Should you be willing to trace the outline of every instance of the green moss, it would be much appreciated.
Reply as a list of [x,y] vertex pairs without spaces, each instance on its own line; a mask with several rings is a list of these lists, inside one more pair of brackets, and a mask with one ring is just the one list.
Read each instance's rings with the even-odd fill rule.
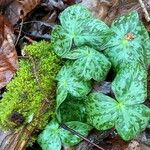
[[[13,113],[13,112],[17,112],[23,115],[25,121],[21,124],[26,124],[34,119],[33,126],[36,125],[39,120],[38,127],[41,128],[46,122],[49,116],[53,114],[54,104],[54,100],[55,88],[56,84],[55,81],[55,77],[60,68],[61,61],[51,50],[51,44],[44,41],[40,41],[42,42],[35,42],[31,45],[26,46],[24,49],[25,52],[29,58],[25,59],[19,61],[19,69],[16,75],[12,81],[7,85],[7,91],[3,94],[3,98],[0,103],[0,126],[6,129],[11,128],[18,127],[18,124],[14,121],[12,121],[11,117]],[[36,116],[40,116],[39,111],[42,104],[44,100],[48,100],[47,105],[48,110],[40,119]]]

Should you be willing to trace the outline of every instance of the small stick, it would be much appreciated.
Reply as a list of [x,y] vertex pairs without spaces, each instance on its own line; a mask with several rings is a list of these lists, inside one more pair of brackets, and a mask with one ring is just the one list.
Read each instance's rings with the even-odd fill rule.
[[28,22],[24,22],[23,25],[28,24],[34,23],[38,23],[42,24],[51,28],[55,28],[54,27],[55,24],[51,24],[46,22],[38,21],[26,21]]
[[31,34],[26,32],[22,30],[22,33],[27,36],[33,37],[34,38],[38,38],[46,40],[50,40],[50,36],[48,37],[42,36],[41,34],[41,36],[36,34],[36,35]]
[[27,56],[18,56],[18,58],[22,58],[29,59],[29,57]]
[[26,39],[31,43],[33,43],[35,41],[30,38],[31,37],[24,36],[25,40]]
[[84,140],[89,143],[96,147],[100,150],[106,150],[104,149],[98,145],[88,139],[76,131],[70,128],[64,124],[59,125],[64,129],[70,132],[75,135],[76,135]]
[[21,21],[21,24],[19,32],[15,45],[16,46],[20,38],[23,26],[23,18]]
[[146,20],[149,22],[150,21],[150,17],[148,12],[143,1],[141,0],[139,0],[140,5],[143,10],[143,11],[145,15]]

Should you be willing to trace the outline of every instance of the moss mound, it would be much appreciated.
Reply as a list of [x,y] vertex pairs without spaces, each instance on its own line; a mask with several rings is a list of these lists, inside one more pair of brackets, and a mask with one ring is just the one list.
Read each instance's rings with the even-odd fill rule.
[[[55,88],[56,84],[55,81],[55,77],[61,66],[61,60],[52,52],[50,43],[43,41],[39,42],[35,42],[25,47],[24,51],[27,56],[26,58],[19,61],[19,68],[17,73],[13,80],[7,85],[6,90],[0,103],[0,126],[5,129],[9,129],[22,126],[33,121],[35,125],[38,124],[38,129],[45,125],[49,117],[53,114],[54,110],[54,100]],[[44,100],[47,104],[42,108]],[[42,112],[45,113],[42,117]]]

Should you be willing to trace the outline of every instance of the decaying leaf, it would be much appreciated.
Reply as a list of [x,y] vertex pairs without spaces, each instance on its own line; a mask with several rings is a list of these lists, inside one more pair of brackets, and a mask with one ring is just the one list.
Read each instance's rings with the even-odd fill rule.
[[82,4],[88,7],[91,11],[93,15],[100,19],[104,20],[108,14],[111,7],[113,7],[117,5],[119,1],[120,0],[93,0],[95,1],[87,0],[82,0]]
[[40,4],[41,0],[19,0],[17,1],[21,4],[22,10],[22,12],[21,12],[23,16],[25,16],[30,12],[36,7]]
[[60,10],[64,9],[65,6],[64,3],[66,1],[62,0],[56,0],[58,1],[54,0],[47,0],[48,1],[44,4],[48,5],[46,6],[50,8],[55,8],[53,7],[60,9]]
[[7,19],[2,16],[0,16],[0,45],[1,43],[0,48],[0,89],[4,87],[11,79],[15,73],[17,69],[17,55],[15,47],[13,43],[14,37],[13,31]]
[[0,8],[3,7],[7,6],[7,5],[13,1],[14,0],[0,0]]
[[41,2],[41,0],[16,0],[12,2],[7,8],[5,12],[5,15],[7,15],[10,21],[13,25],[17,23],[18,20],[23,18],[30,12],[38,6]]
[[[150,23],[146,21],[143,10],[142,9],[139,2],[136,0],[125,0],[121,1],[117,0],[93,0],[95,1],[87,0],[82,0],[82,4],[86,6],[91,10],[92,14],[98,18],[99,19],[103,20],[105,23],[110,24],[111,24],[113,20],[120,16],[122,16],[134,10],[138,11],[139,15],[140,15],[140,20],[141,18],[144,23],[149,32],[150,30]],[[145,3],[145,7],[147,10],[149,14],[150,12],[150,0],[143,0],[144,5]]]

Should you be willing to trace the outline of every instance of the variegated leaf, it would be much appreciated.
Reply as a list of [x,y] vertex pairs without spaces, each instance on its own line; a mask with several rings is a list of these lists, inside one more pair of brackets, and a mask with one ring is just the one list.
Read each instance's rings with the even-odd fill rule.
[[129,140],[133,139],[137,135],[143,130],[145,129],[148,123],[150,114],[150,109],[144,105],[142,104],[138,105],[134,104],[136,105],[126,106],[124,106],[120,107],[120,110],[117,121],[115,126],[117,131],[121,137],[125,140]]
[[58,82],[57,91],[57,99],[56,97],[57,104],[57,108],[59,107],[61,103],[65,100],[68,94],[72,94],[70,95],[77,97],[82,97],[86,95],[90,92],[91,88],[90,82],[88,81],[84,81],[81,79],[75,76],[72,69],[72,62],[67,62],[61,69],[58,74],[57,77]]
[[96,49],[100,50],[101,45],[103,45],[105,40],[106,43],[106,39],[108,39],[111,32],[108,26],[103,22],[91,16],[91,14],[87,9],[87,8],[83,6],[78,4],[78,5],[71,6],[67,8],[64,12],[61,13],[60,17],[60,21],[62,25],[63,26],[57,26],[52,32],[52,41],[54,50],[56,53],[58,55],[64,58],[67,53],[67,52],[71,50],[71,47],[79,46],[88,45],[95,48]]
[[60,15],[60,20],[62,27],[68,31],[68,32],[72,31],[76,28],[77,29],[79,21],[80,22],[82,22],[82,20],[87,20],[85,19],[91,18],[93,17],[91,13],[88,9],[88,8],[80,4],[75,4],[77,5],[73,5],[64,10]]
[[61,116],[61,118],[62,122],[75,121],[86,122],[87,117],[86,112],[86,107],[85,109],[86,102],[86,98],[78,98],[70,96],[67,97],[67,98],[60,107],[59,109]]
[[[139,23],[139,17],[137,12],[135,11],[133,11],[131,12],[126,15],[122,16],[118,18],[113,22],[111,26],[113,30],[116,34],[119,34],[120,31],[120,35],[121,34],[129,32],[136,30],[136,28]],[[123,30],[118,30],[121,29]]]
[[67,58],[71,59],[75,59],[75,62],[73,64],[73,69],[75,73],[78,77],[83,78],[86,80],[88,80],[93,79],[97,81],[101,81],[104,80],[111,66],[111,64],[108,60],[103,54],[99,52],[94,49],[87,46],[83,46],[85,47],[82,47],[75,49],[66,55]]
[[97,92],[98,93],[94,93],[90,94],[89,98],[87,102],[87,103],[88,123],[92,125],[96,128],[100,130],[103,130],[115,127],[121,137],[125,140],[129,140],[133,139],[136,135],[144,129],[148,123],[150,114],[150,109],[144,105],[142,104],[134,103],[131,99],[131,103],[129,106],[129,100],[127,104],[122,102],[124,102],[125,101],[115,100],[109,97]]
[[146,60],[145,64],[147,64],[147,68],[150,64],[150,39],[148,31],[146,29],[142,23],[141,21],[140,26],[138,29],[139,36],[140,35],[142,35],[142,46],[145,51],[145,55],[146,57],[147,55]]
[[147,70],[144,70],[146,69],[139,66],[139,68],[136,66],[130,66],[130,67],[119,71],[112,84],[112,89],[115,94],[116,99],[121,102],[125,104],[126,105],[130,105],[142,103],[144,102],[147,96]]
[[[65,145],[72,146],[77,144],[82,140],[79,136],[75,135],[69,131],[66,130],[62,128],[60,130],[60,137],[62,141],[63,144]],[[76,131],[82,135],[85,136],[87,136],[89,132],[92,128],[92,127],[84,123],[77,121],[73,121],[69,122],[66,122],[65,125],[66,125],[70,128]]]
[[117,118],[118,113],[117,110],[117,102],[113,99],[99,92],[97,93],[92,93],[90,94],[86,104],[86,108],[88,116],[88,123],[92,125],[96,128],[100,130],[105,130],[111,128],[115,126],[115,122]]
[[59,25],[55,26],[55,27],[52,32],[52,42],[51,42],[55,51],[55,52],[58,56],[62,56],[67,53],[68,53],[71,48],[72,44],[72,40],[69,35],[66,31],[67,30],[63,29],[60,25]]
[[112,24],[111,28],[114,32],[114,34],[106,45],[107,49],[105,51],[106,56],[109,58],[112,63],[113,67],[117,70],[120,70],[120,68],[126,68],[126,65],[130,63],[134,63],[136,62],[140,63],[144,66],[147,66],[145,65],[146,59],[146,51],[142,45],[144,36],[141,32],[141,25],[138,16],[137,12],[132,12],[127,15],[119,18]]
[[38,136],[38,142],[42,148],[42,150],[61,150],[61,140],[59,134],[59,125],[56,120],[52,120],[46,127],[42,133]]

